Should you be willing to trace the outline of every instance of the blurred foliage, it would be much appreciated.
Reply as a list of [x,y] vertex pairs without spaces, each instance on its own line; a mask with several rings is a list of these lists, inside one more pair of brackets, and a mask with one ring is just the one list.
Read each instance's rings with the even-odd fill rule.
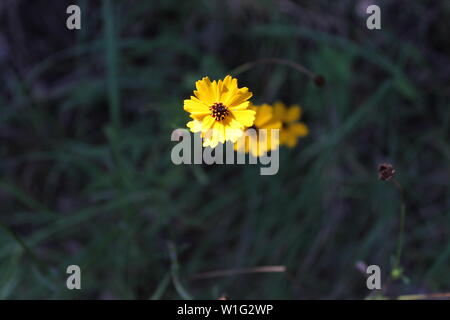
[[[70,31],[65,28],[66,7],[75,1],[36,1],[13,0],[0,2],[0,109],[0,204],[0,298],[92,298],[101,299],[194,298],[215,299],[225,292],[231,299],[364,298],[369,295],[364,274],[355,266],[359,262],[381,265],[385,295],[450,291],[449,263],[450,191],[449,187],[450,141],[450,48],[448,40],[450,9],[448,1],[376,1],[354,0],[332,1],[257,0],[139,1],[77,1],[82,10],[82,30]],[[269,57],[284,58],[303,65],[328,79],[325,88],[318,88],[304,75],[284,65],[259,65],[239,75],[240,84],[251,88],[255,103],[281,101],[301,104],[311,133],[296,149],[281,149],[279,174],[272,176],[259,176],[259,165],[172,165],[170,158],[172,129],[185,126],[189,116],[182,110],[183,100],[191,95],[195,81],[206,75],[215,80],[243,63]],[[377,163],[392,162],[406,194],[406,232],[401,265],[410,283],[397,280],[387,284],[399,229],[400,195],[390,183],[377,180]],[[204,271],[253,267],[268,265],[285,265],[288,272],[239,275],[195,280],[191,276]],[[367,30],[365,7],[376,2],[382,7],[382,30]],[[66,267],[74,263],[82,268],[82,291],[65,289]]]

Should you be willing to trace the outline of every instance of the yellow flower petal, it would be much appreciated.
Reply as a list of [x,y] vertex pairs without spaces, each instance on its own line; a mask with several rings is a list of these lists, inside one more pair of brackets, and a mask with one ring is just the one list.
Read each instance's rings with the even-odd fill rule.
[[196,98],[195,97],[191,97],[191,99],[184,100],[184,110],[196,116],[203,116],[211,113],[211,112],[207,106]]
[[224,99],[223,103],[232,109],[235,107],[237,107],[246,101],[251,97],[252,97],[252,93],[247,90],[249,89],[245,87],[238,90],[234,90],[229,92],[234,92],[234,94],[228,94],[227,98],[225,99]]
[[224,78],[223,83],[228,89],[234,88],[237,88],[237,79],[235,78],[233,78],[229,75],[228,75]]
[[248,109],[250,104],[249,104],[250,102],[248,101],[246,101],[238,105],[231,107],[230,110],[244,110]]
[[211,116],[209,115],[205,117],[204,118],[202,122],[202,132],[206,132],[206,131],[210,130],[213,125],[215,121],[215,119]]
[[252,126],[254,121],[256,112],[252,110],[233,110],[232,112],[237,122],[238,122],[247,127],[248,127]]
[[261,128],[273,118],[273,108],[266,104],[264,104],[259,107],[255,109],[256,113],[254,124],[256,127]]
[[303,123],[301,122],[297,123],[294,123],[290,125],[288,129],[291,133],[292,134],[302,137],[308,135],[309,131],[308,127]]
[[293,105],[288,109],[286,114],[285,115],[285,119],[283,119],[287,122],[294,122],[299,120],[301,115],[301,107],[297,105]]
[[226,139],[225,140],[226,136],[225,127],[222,123],[216,121],[214,124],[213,129],[214,133],[212,134],[217,135],[218,138],[217,138],[220,143],[224,143]]
[[294,135],[289,135],[287,138],[286,142],[285,142],[288,147],[292,148],[296,146],[297,142],[297,137]]
[[279,121],[275,121],[271,120],[271,121],[263,125],[261,128],[268,129],[281,129],[282,125],[283,124]]
[[274,115],[277,120],[281,121],[285,121],[286,112],[286,108],[284,104],[280,102],[276,102],[274,105]]
[[202,122],[197,120],[193,120],[187,123],[187,127],[189,128],[191,132],[196,133],[196,132],[200,132],[202,128]]
[[212,105],[215,101],[215,93],[213,87],[213,85],[208,77],[204,77],[203,79],[196,82],[196,86],[197,90],[193,92],[197,98],[202,101],[208,105]]
[[286,145],[288,140],[290,136],[289,131],[285,129],[281,129],[280,134],[280,144]]
[[255,157],[258,157],[260,154],[258,140],[251,138],[249,142],[249,146],[248,149],[251,154]]
[[243,130],[241,129],[229,127],[225,127],[226,136],[226,140],[228,140],[234,143],[235,142],[242,136],[243,132]]

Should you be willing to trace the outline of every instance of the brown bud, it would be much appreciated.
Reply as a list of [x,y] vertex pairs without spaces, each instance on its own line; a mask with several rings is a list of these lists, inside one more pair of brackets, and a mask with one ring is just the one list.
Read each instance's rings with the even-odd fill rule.
[[315,76],[314,81],[316,85],[316,86],[321,87],[323,87],[325,85],[326,81],[324,77],[320,75],[316,75],[318,76]]
[[381,180],[387,181],[394,177],[396,171],[392,165],[388,163],[382,163],[384,164],[380,164],[378,168],[379,178]]

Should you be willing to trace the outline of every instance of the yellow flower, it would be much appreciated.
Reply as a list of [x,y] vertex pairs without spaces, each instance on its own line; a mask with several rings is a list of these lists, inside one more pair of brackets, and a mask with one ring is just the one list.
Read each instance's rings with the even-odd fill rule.
[[253,126],[256,111],[248,110],[249,103],[248,99],[253,95],[246,87],[238,88],[237,80],[228,75],[222,80],[211,82],[208,76],[196,82],[196,89],[190,99],[184,100],[184,110],[190,113],[190,117],[194,119],[186,124],[192,132],[200,132],[203,139],[203,146],[209,146],[213,148],[219,143],[224,143],[228,140],[234,143],[242,134],[245,127]]
[[293,105],[288,108],[281,102],[274,103],[274,114],[276,119],[282,122],[282,128],[280,134],[280,144],[285,145],[292,148],[297,145],[298,138],[308,135],[309,131],[308,126],[304,123],[299,121],[301,116],[302,111],[301,107],[297,105]]
[[279,135],[277,135],[271,130],[280,130],[282,123],[274,118],[274,108],[267,104],[259,106],[250,105],[249,109],[254,110],[256,113],[254,125],[246,130],[245,134],[240,138],[235,145],[235,150],[248,153],[249,152],[256,157],[263,155],[268,151],[277,149],[279,146]]

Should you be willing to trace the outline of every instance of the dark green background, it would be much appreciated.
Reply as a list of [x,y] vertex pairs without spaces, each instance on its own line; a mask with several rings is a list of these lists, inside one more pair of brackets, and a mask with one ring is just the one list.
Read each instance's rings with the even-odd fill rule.
[[[384,295],[450,291],[449,255],[450,199],[449,179],[450,149],[450,54],[449,36],[450,7],[448,1],[300,1],[286,0],[172,1],[77,1],[82,9],[82,30],[70,31],[65,28],[66,7],[76,1],[35,1],[13,0],[0,3],[0,178],[0,298],[13,299],[93,298],[98,299],[196,298],[215,299],[224,292],[232,299],[304,299],[365,298],[370,294],[365,285],[365,275],[354,266],[359,262],[381,265]],[[303,65],[326,78],[326,87],[318,88],[304,74],[286,66],[261,64],[239,75],[239,84],[251,88],[254,103],[281,101],[300,104],[311,133],[293,150],[282,148],[279,173],[275,176],[259,176],[259,165],[174,166],[170,159],[172,129],[183,127],[189,119],[182,102],[192,93],[195,81],[205,76],[218,80],[243,63],[269,57],[288,59]],[[400,195],[391,183],[377,180],[377,167],[380,162],[392,163],[405,190],[406,228],[402,265],[407,279],[388,282],[399,229]],[[215,270],[256,267],[265,265],[285,265],[287,273],[254,274],[193,280],[195,273]],[[67,291],[65,269],[72,263],[82,268],[82,291]],[[382,9],[382,30],[367,30],[365,7],[376,2]]]

